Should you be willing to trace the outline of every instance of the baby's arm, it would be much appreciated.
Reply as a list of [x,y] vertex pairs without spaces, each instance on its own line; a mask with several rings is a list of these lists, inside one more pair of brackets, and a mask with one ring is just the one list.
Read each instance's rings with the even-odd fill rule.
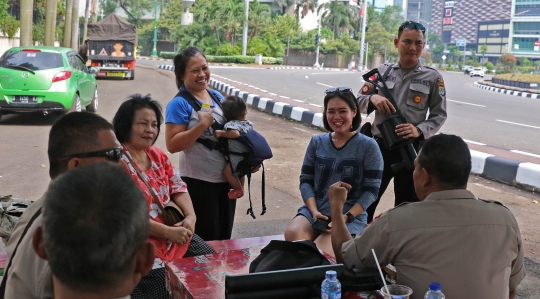
[[232,129],[228,129],[226,130],[215,130],[215,134],[216,138],[225,137],[223,138],[234,139],[240,137],[240,132],[237,130]]

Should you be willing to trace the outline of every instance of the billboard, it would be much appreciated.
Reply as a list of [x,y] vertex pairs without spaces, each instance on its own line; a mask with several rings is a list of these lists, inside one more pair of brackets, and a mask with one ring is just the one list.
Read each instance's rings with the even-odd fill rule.
[[442,42],[445,43],[451,43],[452,31],[453,27],[454,7],[455,1],[451,0],[445,0],[444,2],[442,32]]

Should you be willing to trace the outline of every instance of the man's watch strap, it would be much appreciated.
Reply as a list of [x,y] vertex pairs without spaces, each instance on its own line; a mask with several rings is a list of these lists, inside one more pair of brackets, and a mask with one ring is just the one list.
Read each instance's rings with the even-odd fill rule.
[[347,223],[352,223],[355,219],[354,215],[349,211],[344,214],[347,216]]
[[420,136],[418,137],[423,136],[423,134],[422,130],[418,127],[416,127],[417,130]]

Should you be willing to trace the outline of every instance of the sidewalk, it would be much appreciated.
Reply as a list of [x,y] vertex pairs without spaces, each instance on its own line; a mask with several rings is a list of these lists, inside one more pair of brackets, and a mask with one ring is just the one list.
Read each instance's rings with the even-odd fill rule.
[[[487,145],[468,141],[472,159],[472,168],[471,173],[532,191],[540,189],[540,156],[534,155],[523,155],[510,150],[491,147]],[[252,107],[273,114],[294,120],[323,130],[322,117],[322,106],[309,103],[302,100],[291,99],[287,97],[278,95],[248,84],[228,79],[218,75],[213,75],[217,79],[210,79],[209,86],[227,95],[234,95],[242,98]],[[160,65],[159,68],[171,70],[171,66]],[[362,115],[363,121],[373,121],[368,117]]]

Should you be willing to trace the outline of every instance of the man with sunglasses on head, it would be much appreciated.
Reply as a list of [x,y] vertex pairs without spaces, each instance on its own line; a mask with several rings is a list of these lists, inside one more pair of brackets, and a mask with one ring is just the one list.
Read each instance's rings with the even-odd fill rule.
[[[49,173],[52,180],[61,174],[71,169],[84,165],[102,161],[109,161],[113,163],[119,163],[122,153],[122,149],[114,134],[112,125],[106,120],[95,114],[84,112],[74,112],[61,117],[53,125],[49,134],[48,155],[50,166]],[[42,225],[42,218],[41,214],[44,201],[43,197],[28,207],[19,220],[7,245],[7,254],[6,267],[0,290],[0,298],[16,298],[20,299],[41,298],[54,299],[52,276],[48,263],[37,256],[32,247],[32,237],[36,228]]]
[[[418,152],[423,140],[437,134],[447,117],[446,106],[446,91],[443,78],[436,69],[421,64],[420,59],[425,43],[425,28],[419,23],[407,21],[399,26],[398,37],[394,39],[394,45],[398,49],[399,59],[398,63],[387,63],[380,65],[378,69],[401,113],[407,122],[396,126],[396,134],[406,139],[412,139],[414,148]],[[402,156],[399,148],[390,150],[385,145],[385,141],[377,126],[396,111],[396,107],[374,86],[369,83],[365,83],[360,90],[358,96],[360,113],[370,113],[375,110],[375,116],[371,128],[371,132],[378,144],[384,160],[384,168],[382,180],[377,200],[367,208],[368,224],[373,218],[375,210],[391,179],[394,178],[395,207],[404,202],[415,202],[420,201],[415,193],[413,179],[413,168],[393,172],[392,165],[402,161]]]

